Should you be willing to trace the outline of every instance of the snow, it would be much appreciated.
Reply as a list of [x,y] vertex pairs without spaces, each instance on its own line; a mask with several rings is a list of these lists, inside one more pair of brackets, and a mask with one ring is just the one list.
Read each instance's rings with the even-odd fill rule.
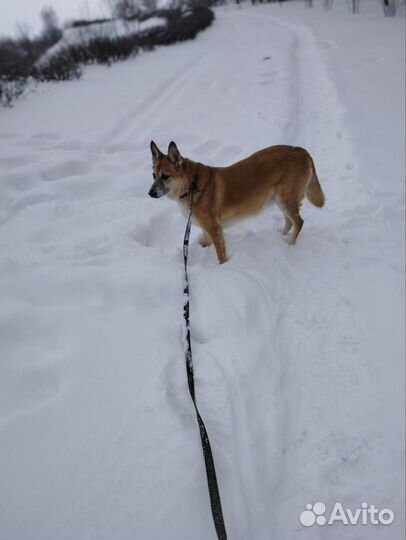
[[[163,150],[174,139],[184,155],[211,165],[227,165],[267,145],[283,143],[305,146],[313,156],[327,202],[321,211],[306,203],[303,208],[304,229],[296,247],[287,246],[277,229],[284,220],[276,207],[225,231],[231,261],[219,266],[213,248],[201,249],[193,227],[189,258],[191,326],[198,403],[210,435],[229,537],[233,540],[394,539],[402,536],[404,297],[404,19],[384,19],[378,2],[361,3],[361,13],[354,17],[338,1],[331,12],[294,3],[218,8],[214,25],[191,42],[165,47],[113,66],[86,68],[83,80],[44,86],[0,114],[0,349],[0,540],[65,539],[169,540],[214,538],[198,430],[187,387],[183,350],[183,270],[182,247],[185,219],[172,201],[147,197],[152,180],[149,141],[153,138]],[[337,501],[355,509],[364,501],[396,512],[391,526],[301,526],[298,518],[306,504],[320,501],[331,507]]]
[[137,20],[129,21],[118,19],[107,21],[100,23],[96,23],[86,26],[64,28],[61,39],[54,45],[40,58],[39,63],[43,63],[52,58],[55,54],[68,47],[74,45],[85,45],[94,39],[101,39],[108,38],[112,39],[134,34],[146,32],[151,29],[166,25],[166,19],[162,17],[151,17],[141,22]]

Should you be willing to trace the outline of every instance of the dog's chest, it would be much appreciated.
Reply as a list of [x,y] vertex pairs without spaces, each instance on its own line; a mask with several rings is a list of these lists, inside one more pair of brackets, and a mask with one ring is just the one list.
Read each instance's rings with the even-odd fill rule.
[[188,198],[185,197],[186,200],[180,199],[177,201],[183,215],[187,218],[189,215],[190,210],[190,206]]

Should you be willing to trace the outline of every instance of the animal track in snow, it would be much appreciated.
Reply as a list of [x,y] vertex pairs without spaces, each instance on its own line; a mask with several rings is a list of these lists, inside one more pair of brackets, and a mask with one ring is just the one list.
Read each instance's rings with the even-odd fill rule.
[[20,372],[16,370],[4,370],[2,377],[8,381],[3,388],[7,388],[0,398],[0,420],[7,417],[26,412],[43,404],[55,397],[60,392],[59,375],[58,371],[53,365],[52,367],[32,368],[27,368]]
[[91,169],[90,163],[86,161],[73,159],[71,160],[63,161],[43,171],[41,175],[44,181],[50,182],[62,180],[69,177],[77,176],[89,173]]
[[[158,248],[163,251],[170,251],[172,254],[179,247],[173,243],[173,238],[179,238],[179,246],[181,245],[181,241],[184,225],[184,221],[178,209],[169,207],[151,217],[147,224],[142,224],[138,225],[131,235],[136,241],[145,246]],[[166,225],[162,226],[163,222]]]
[[74,255],[75,261],[80,264],[105,264],[110,261],[113,250],[113,246],[111,240],[108,236],[102,236],[97,238],[92,238],[79,243],[75,246]]
[[19,200],[15,202],[10,205],[10,209],[14,212],[20,211],[25,209],[31,206],[55,200],[54,196],[44,193],[34,193],[36,194],[31,194],[23,197]]
[[0,133],[0,139],[15,139],[19,137],[20,136],[16,133],[12,132],[2,132],[4,133]]
[[2,344],[2,361],[3,365],[2,376],[2,392],[0,396],[0,420],[16,414],[23,413],[39,406],[56,396],[60,390],[60,371],[58,365],[50,362],[49,358],[55,359],[52,354],[44,361],[32,365],[32,357],[36,357],[39,350],[53,350],[56,342],[56,336],[49,327],[45,328],[38,322],[34,314],[14,314],[0,321],[0,340]]
[[56,149],[64,150],[68,151],[77,150],[83,150],[84,145],[83,141],[76,139],[67,139],[69,140],[62,141],[57,143],[53,148]]
[[33,134],[32,137],[34,139],[38,139],[48,141],[53,141],[53,142],[58,139],[60,139],[60,135],[58,132],[54,132],[50,131],[51,132],[38,132]]
[[0,168],[6,169],[12,169],[30,164],[36,161],[35,157],[25,154],[16,155],[9,157],[4,158],[0,158]]
[[34,175],[29,175],[25,172],[15,172],[13,171],[2,175],[2,184],[12,191],[15,192],[23,192],[28,190],[32,188],[35,184],[36,180]]

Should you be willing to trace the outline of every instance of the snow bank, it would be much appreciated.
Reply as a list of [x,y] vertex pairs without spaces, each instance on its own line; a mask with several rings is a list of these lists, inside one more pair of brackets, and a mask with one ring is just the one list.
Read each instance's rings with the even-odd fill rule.
[[94,39],[112,39],[124,36],[145,32],[154,28],[166,26],[166,19],[162,17],[151,17],[141,22],[136,20],[131,21],[127,21],[120,19],[98,23],[86,26],[75,27],[71,27],[64,29],[61,39],[43,55],[39,62],[43,63],[62,50],[72,45],[84,45]]

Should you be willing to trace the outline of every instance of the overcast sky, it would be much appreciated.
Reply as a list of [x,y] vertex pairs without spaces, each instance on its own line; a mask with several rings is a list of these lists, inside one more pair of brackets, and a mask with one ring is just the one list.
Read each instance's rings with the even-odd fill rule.
[[26,23],[31,29],[33,33],[38,32],[41,27],[39,12],[44,5],[53,6],[57,13],[61,22],[71,18],[80,18],[85,17],[89,14],[91,16],[98,16],[103,13],[105,14],[107,11],[103,0],[0,0],[0,35],[14,35],[16,30],[16,23]]

